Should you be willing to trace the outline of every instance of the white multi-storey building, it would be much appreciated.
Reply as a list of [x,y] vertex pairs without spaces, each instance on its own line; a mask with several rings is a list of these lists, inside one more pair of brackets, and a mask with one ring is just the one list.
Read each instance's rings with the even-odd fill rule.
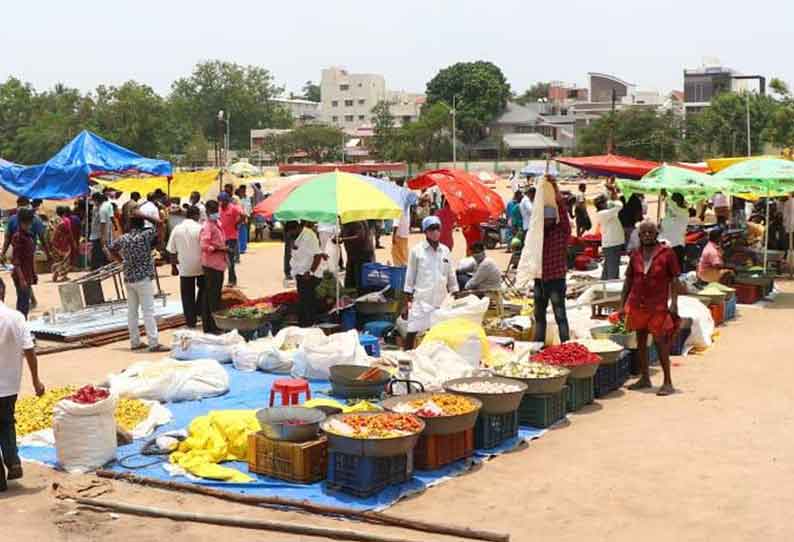
[[323,69],[321,77],[321,118],[324,122],[348,130],[355,130],[363,126],[371,126],[374,119],[372,110],[380,101],[387,101],[390,105],[390,110],[398,126],[418,119],[425,95],[387,90],[384,76],[377,74],[355,74],[338,67]]

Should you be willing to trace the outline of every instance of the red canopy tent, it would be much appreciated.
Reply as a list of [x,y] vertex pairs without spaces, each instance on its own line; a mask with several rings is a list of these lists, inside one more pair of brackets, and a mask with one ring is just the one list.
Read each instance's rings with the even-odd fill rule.
[[403,171],[407,170],[406,164],[402,162],[373,162],[371,163],[358,163],[348,164],[336,163],[314,164],[279,164],[279,172],[290,174],[316,174],[337,171],[359,174],[371,172],[394,171]]
[[460,170],[440,169],[425,172],[408,181],[408,187],[412,189],[424,189],[436,185],[438,186],[461,225],[478,225],[482,222],[500,217],[505,211],[504,201],[496,192],[482,183],[479,178],[467,172]]
[[[556,158],[557,162],[581,169],[589,173],[600,176],[616,176],[629,179],[639,179],[662,164],[658,162],[637,159],[613,154],[579,157],[568,157]],[[700,172],[706,172],[709,168],[700,165],[683,163],[673,163],[673,165]]]

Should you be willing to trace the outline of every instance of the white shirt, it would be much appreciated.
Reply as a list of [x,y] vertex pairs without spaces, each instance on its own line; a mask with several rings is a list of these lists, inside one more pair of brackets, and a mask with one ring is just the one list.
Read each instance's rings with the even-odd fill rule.
[[206,219],[206,209],[204,204],[199,201],[200,202],[194,203],[196,204],[191,204],[199,209],[200,217],[200,218],[199,222],[204,222]]
[[508,181],[511,189],[511,193],[514,194],[519,190],[520,184],[520,178],[516,175],[511,174],[511,175]]
[[[304,228],[296,239],[294,245],[291,255],[290,266],[293,277],[303,275],[311,270],[315,255],[321,254],[319,239],[313,230],[309,228]],[[318,266],[317,270],[313,274],[318,277],[322,277],[322,266]]]
[[173,229],[167,244],[166,250],[170,253],[177,255],[179,272],[181,277],[194,277],[203,275],[203,271],[201,263],[201,253],[200,236],[202,227],[199,223],[192,219],[185,219]]
[[625,235],[624,230],[618,215],[623,206],[620,201],[614,200],[609,203],[606,209],[601,210],[596,213],[601,227],[602,243],[602,247],[606,248],[623,245],[625,242]]
[[525,195],[522,199],[519,205],[522,218],[523,228],[526,232],[529,228],[533,205],[529,197]]
[[425,238],[410,250],[404,289],[406,293],[413,294],[415,303],[421,301],[438,308],[448,293],[457,292],[459,288],[456,277],[455,268],[452,262],[450,251],[447,246],[441,243],[434,250]]
[[19,394],[21,382],[23,359],[23,351],[34,348],[34,342],[24,317],[21,313],[0,302],[0,397],[6,397]]
[[493,290],[500,290],[502,283],[502,275],[500,270],[492,259],[486,257],[477,267],[471,279],[465,285],[466,289]]
[[619,201],[615,200],[609,202],[606,209],[597,212],[598,219],[598,223],[601,224],[601,246],[605,248],[620,246],[626,242],[626,236],[618,214],[624,205]]
[[688,208],[679,207],[676,203],[670,200],[666,206],[665,217],[662,221],[661,228],[660,237],[668,242],[671,247],[682,246],[685,244],[685,239],[689,217]]
[[[147,200],[146,202],[139,206],[138,210],[141,215],[155,219],[159,219],[160,215],[159,210],[156,204],[152,202]],[[148,220],[144,220],[144,228],[154,228],[154,223]]]
[[794,197],[790,196],[784,203],[782,209],[784,230],[788,233],[794,232]]

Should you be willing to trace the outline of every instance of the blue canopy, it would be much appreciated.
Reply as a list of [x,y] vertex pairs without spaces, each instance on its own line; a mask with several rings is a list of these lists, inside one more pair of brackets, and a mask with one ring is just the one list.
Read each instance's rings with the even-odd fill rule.
[[547,167],[545,163],[533,162],[528,162],[520,172],[521,175],[529,177],[542,176],[547,174],[554,176],[558,176],[558,170],[556,164],[549,164],[547,173]]
[[14,194],[31,198],[52,199],[68,199],[88,194],[89,177],[105,174],[146,174],[160,176],[171,176],[173,167],[167,161],[145,158],[130,150],[110,142],[85,129],[46,163],[32,166],[23,166],[3,161],[0,165],[0,186]]

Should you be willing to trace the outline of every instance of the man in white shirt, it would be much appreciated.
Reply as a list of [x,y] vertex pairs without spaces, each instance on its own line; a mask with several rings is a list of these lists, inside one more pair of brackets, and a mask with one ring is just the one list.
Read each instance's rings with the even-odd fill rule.
[[602,244],[602,249],[604,256],[604,261],[602,271],[602,280],[611,280],[619,278],[619,272],[620,256],[625,244],[625,232],[619,217],[620,212],[623,206],[619,199],[614,185],[608,185],[609,200],[604,194],[598,196],[594,202],[597,212],[597,217],[601,226]]
[[689,211],[683,196],[681,193],[674,193],[671,197],[670,202],[666,205],[665,216],[661,224],[660,237],[668,243],[673,249],[677,255],[681,271],[685,273],[685,257],[686,253],[685,244],[685,240],[689,218]]
[[193,191],[190,196],[189,201],[190,205],[199,208],[199,222],[202,223],[207,219],[205,205],[200,201],[201,197],[200,193],[197,191]]
[[202,227],[199,223],[200,213],[198,207],[192,206],[186,210],[185,219],[172,230],[166,248],[170,256],[172,264],[177,262],[180,280],[180,295],[187,326],[191,328],[196,327],[197,319],[201,309],[205,286],[204,277],[201,261],[201,251],[200,236]]
[[512,170],[510,176],[508,180],[508,184],[511,190],[511,193],[514,194],[520,189],[520,177],[517,175],[515,170]]
[[295,240],[291,255],[290,266],[292,274],[295,279],[299,298],[299,327],[310,327],[316,323],[318,310],[318,300],[315,290],[322,275],[321,264],[324,258],[320,245],[319,239],[315,231],[316,223],[303,221],[303,229]]
[[530,225],[530,221],[535,193],[534,187],[527,190],[519,205],[522,218],[522,222],[524,233],[528,231]]
[[[459,285],[462,289],[469,290],[473,290],[492,291],[501,289],[502,281],[502,275],[500,270],[494,261],[486,256],[485,245],[481,242],[475,242],[472,246],[472,254],[470,258],[466,258],[467,262],[462,261],[458,268],[458,277]],[[461,280],[464,276],[468,279],[464,282]]]
[[159,208],[155,202],[156,196],[153,192],[147,195],[147,201],[139,206],[138,210],[140,216],[151,219],[143,221],[145,222],[144,229],[155,228],[155,221],[159,221],[160,215]]
[[455,270],[448,247],[440,242],[441,232],[441,223],[437,216],[429,216],[422,220],[422,229],[425,234],[425,239],[411,249],[406,274],[404,289],[406,303],[403,314],[407,321],[406,349],[414,349],[417,333],[429,329],[431,314],[440,307],[446,296],[459,290]]
[[[21,478],[23,474],[21,463],[16,445],[15,418],[15,406],[21,383],[23,355],[27,362],[36,396],[44,395],[45,389],[38,376],[38,364],[33,339],[23,315],[5,305],[5,283],[0,278],[0,449],[5,467],[0,463],[0,469],[7,468],[7,476],[3,477],[12,480]],[[5,491],[5,487],[0,486],[0,491]]]

